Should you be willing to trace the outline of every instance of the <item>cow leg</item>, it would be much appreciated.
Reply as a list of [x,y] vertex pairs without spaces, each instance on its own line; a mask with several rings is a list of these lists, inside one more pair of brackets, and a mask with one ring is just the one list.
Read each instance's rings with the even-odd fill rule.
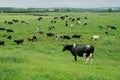
[[93,54],[91,52],[90,54],[87,58],[85,64],[90,60],[90,64],[92,64],[93,60]]
[[75,54],[74,59],[76,62],[77,60],[77,56]]
[[91,65],[93,61],[93,54],[91,52],[89,56],[90,62]]
[[89,57],[87,57],[85,63],[85,64],[89,61]]

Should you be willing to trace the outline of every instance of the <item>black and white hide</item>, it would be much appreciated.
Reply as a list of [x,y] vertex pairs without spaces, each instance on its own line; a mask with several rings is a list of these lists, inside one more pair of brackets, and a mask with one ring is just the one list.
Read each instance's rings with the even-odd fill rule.
[[94,46],[82,44],[71,44],[73,45],[64,44],[63,47],[64,45],[63,50],[63,51],[67,51],[66,50],[70,51],[73,56],[74,56],[74,60],[77,61],[77,56],[82,57],[84,57],[85,55],[86,59],[86,63],[85,61],[86,64],[90,59],[90,63],[92,63],[94,51]]

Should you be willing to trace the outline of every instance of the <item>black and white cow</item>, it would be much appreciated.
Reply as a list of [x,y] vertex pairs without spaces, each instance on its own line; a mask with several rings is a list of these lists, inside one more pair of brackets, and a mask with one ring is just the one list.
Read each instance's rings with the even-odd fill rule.
[[90,60],[92,64],[94,50],[94,46],[82,44],[71,44],[73,45],[64,44],[63,47],[64,45],[63,51],[66,51],[67,50],[71,52],[74,57],[74,60],[77,61],[77,56],[82,57],[86,56],[84,57],[86,57],[86,62],[84,63],[87,63],[90,58]]
[[22,39],[17,39],[19,40],[14,40],[14,42],[18,45],[23,43],[25,41]]

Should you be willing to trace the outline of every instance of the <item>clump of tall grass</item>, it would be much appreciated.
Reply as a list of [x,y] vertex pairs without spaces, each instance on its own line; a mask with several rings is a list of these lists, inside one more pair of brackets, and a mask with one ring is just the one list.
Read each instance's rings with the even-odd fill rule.
[[19,70],[21,69],[10,67],[11,66],[7,67],[9,66],[3,66],[5,67],[0,67],[0,80],[13,80],[17,79],[17,78],[21,71]]
[[29,61],[24,57],[20,56],[8,55],[3,55],[5,56],[0,56],[0,63],[23,63],[27,61]]

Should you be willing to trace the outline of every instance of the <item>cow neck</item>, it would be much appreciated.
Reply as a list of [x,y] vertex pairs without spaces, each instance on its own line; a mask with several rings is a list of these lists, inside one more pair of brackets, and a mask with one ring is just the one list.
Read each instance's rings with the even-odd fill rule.
[[68,50],[73,54],[71,55],[75,55],[74,52],[74,46],[73,45],[69,45],[69,46]]

